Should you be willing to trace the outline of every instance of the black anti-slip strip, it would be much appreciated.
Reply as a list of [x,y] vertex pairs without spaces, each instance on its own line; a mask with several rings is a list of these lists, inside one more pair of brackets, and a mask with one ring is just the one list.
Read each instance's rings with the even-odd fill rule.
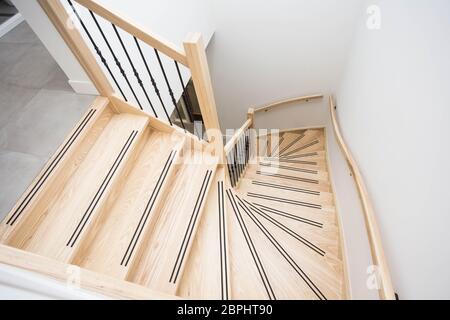
[[73,247],[77,240],[90,218],[94,210],[115,173],[138,133],[138,130],[133,130],[115,160],[112,166],[108,172],[101,185],[82,217],[77,226],[66,245],[67,246]]
[[162,186],[165,180],[169,170],[173,162],[175,156],[177,152],[176,150],[172,150],[169,155],[162,170],[155,186],[144,210],[130,242],[125,253],[121,262],[121,265],[127,266],[136,246],[149,217],[151,211],[158,196]]
[[204,177],[203,183],[197,198],[196,203],[194,208],[188,225],[180,248],[177,257],[175,264],[170,277],[169,282],[173,282],[175,284],[178,278],[179,274],[187,249],[189,243],[200,211],[200,209],[203,203],[204,199],[212,174],[212,170],[207,170]]
[[279,149],[281,144],[284,140],[284,137],[281,137],[279,140],[277,145],[275,145],[275,146],[271,152],[271,155],[274,155],[276,151],[277,152]]
[[67,141],[57,155],[46,169],[42,175],[11,216],[6,223],[13,227],[14,224],[34,197],[45,182],[59,163],[66,153],[71,146],[78,137],[97,110],[92,108],[86,115]]
[[323,228],[323,224],[316,221],[315,221],[297,216],[280,210],[268,207],[255,202],[251,204],[258,206],[258,208],[264,211],[268,212],[288,218],[316,227],[321,228]]
[[281,165],[277,165],[270,163],[260,163],[260,166],[268,167],[277,168],[290,171],[294,171],[313,174],[318,174],[318,171],[316,170],[303,169],[294,167],[285,166]]
[[245,202],[247,208],[248,208],[276,226],[297,240],[315,252],[322,256],[325,256],[325,251],[320,248],[294,231],[288,227],[253,205],[245,200],[241,200],[238,196],[237,198],[245,207],[244,202]]
[[305,137],[305,134],[304,133],[302,134],[298,137],[295,139],[285,147],[281,150],[280,149],[279,154],[282,154],[290,148],[295,144],[301,140]]
[[232,208],[238,221],[240,227],[245,239],[260,276],[266,291],[270,300],[277,300],[273,290],[257,251],[251,238],[248,230],[237,205],[236,201],[230,188],[226,191],[229,200],[232,206]]
[[280,156],[279,159],[289,160],[301,158],[311,157],[318,156],[318,153],[316,152],[311,152],[313,153],[299,154],[288,156]]
[[246,194],[250,197],[262,199],[272,201],[289,204],[306,207],[316,209],[322,209],[322,205],[315,204],[299,201],[282,198],[275,197],[261,194],[253,193],[250,192]]
[[316,191],[305,189],[287,186],[283,185],[279,185],[275,184],[262,182],[253,180],[252,183],[254,185],[262,186],[266,187],[273,188],[290,191],[296,192],[313,195],[318,196],[320,195],[320,191]]
[[227,157],[227,167],[231,183],[232,187],[236,186],[235,185],[234,176],[232,169],[230,154],[229,154],[225,157]]
[[292,176],[277,174],[268,173],[258,170],[257,169],[256,174],[264,176],[274,177],[282,179],[297,181],[314,184],[319,184],[319,181],[314,179],[310,179]]
[[310,161],[292,160],[279,158],[273,159],[275,158],[268,158],[264,159],[267,161],[271,161],[283,163],[298,164],[310,165],[317,166],[318,164],[317,162],[311,161]]
[[219,236],[220,252],[221,274],[221,296],[222,300],[229,300],[228,285],[228,280],[227,259],[226,236],[226,228],[224,206],[224,185],[223,181],[218,181],[218,188],[219,222]]
[[283,155],[284,156],[289,156],[299,151],[303,150],[319,143],[319,140],[316,140],[312,142],[296,149],[289,152]]
[[302,279],[320,300],[326,300],[325,296],[315,284],[308,276],[298,265],[295,261],[273,236],[257,218],[250,210],[244,210],[251,219],[275,247],[285,259],[293,268]]

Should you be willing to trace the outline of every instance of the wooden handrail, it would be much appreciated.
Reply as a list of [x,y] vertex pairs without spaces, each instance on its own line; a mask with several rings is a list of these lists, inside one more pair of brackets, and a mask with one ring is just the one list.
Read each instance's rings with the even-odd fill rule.
[[251,128],[252,124],[252,119],[248,119],[243,125],[243,126],[236,131],[230,140],[229,140],[224,148],[225,152],[225,154],[228,154],[233,148],[236,143],[244,132],[249,128]]
[[391,300],[395,300],[395,294],[387,262],[383,248],[381,237],[373,206],[371,201],[365,184],[356,162],[353,157],[342,136],[337,120],[334,102],[331,96],[329,100],[329,105],[332,123],[337,141],[348,163],[357,188],[364,212],[364,216],[371,252],[373,262],[378,268],[378,274],[381,281],[381,287],[379,293],[381,299]]
[[256,108],[254,110],[255,113],[262,112],[262,111],[267,112],[272,109],[276,107],[278,107],[282,105],[296,102],[300,102],[305,101],[303,102],[308,102],[311,100],[319,99],[323,98],[323,94],[317,94],[313,95],[310,95],[287,99],[272,103],[262,107]]
[[142,27],[124,18],[121,14],[116,13],[94,0],[74,0],[78,3],[119,27],[130,34],[173,59],[186,66],[188,65],[186,56],[183,51],[174,45]]

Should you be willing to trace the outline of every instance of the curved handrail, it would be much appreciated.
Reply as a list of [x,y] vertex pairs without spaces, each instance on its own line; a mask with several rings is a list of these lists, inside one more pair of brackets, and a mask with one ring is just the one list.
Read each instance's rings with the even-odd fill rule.
[[372,203],[368,194],[367,188],[357,165],[342,136],[337,120],[334,102],[331,95],[329,100],[330,106],[330,113],[333,127],[337,141],[347,161],[356,184],[363,209],[365,222],[369,240],[373,262],[378,268],[379,275],[381,282],[381,286],[379,294],[381,299],[391,300],[395,300],[395,294],[391,278],[382,244],[381,236]]
[[303,101],[308,102],[311,100],[319,99],[323,98],[323,94],[314,94],[316,95],[311,95],[298,97],[287,99],[275,102],[262,107],[256,108],[254,110],[255,113],[262,112],[262,111],[267,112],[271,109],[282,105],[297,102],[301,102]]

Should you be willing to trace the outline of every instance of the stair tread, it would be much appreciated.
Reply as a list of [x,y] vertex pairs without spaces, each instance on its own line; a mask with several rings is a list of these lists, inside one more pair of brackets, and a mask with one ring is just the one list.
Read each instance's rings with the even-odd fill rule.
[[315,203],[329,206],[333,206],[333,197],[332,193],[326,192],[317,192],[311,193],[308,189],[304,188],[286,186],[285,184],[276,184],[270,183],[262,179],[252,179],[242,178],[239,187],[239,191],[243,194],[250,192],[260,193],[275,196],[273,197],[278,197],[307,202]]
[[138,157],[132,165],[132,169],[118,194],[114,196],[114,201],[105,209],[100,223],[92,231],[93,237],[85,244],[86,248],[82,251],[75,261],[76,264],[88,269],[104,273],[124,280],[127,272],[127,267],[132,255],[135,251],[139,240],[145,232],[145,228],[156,214],[153,210],[157,198],[160,194],[162,184],[167,178],[167,173],[176,154],[179,150],[182,141],[181,137],[176,138],[168,133],[156,131],[151,131],[144,137],[143,145]]
[[[195,236],[197,227],[202,215],[202,210],[204,203],[204,197],[214,177],[217,160],[208,155],[194,152],[185,156],[182,164],[177,165],[178,172],[174,178],[172,188],[168,193],[163,205],[159,211],[158,218],[146,244],[129,275],[128,280],[165,293],[175,294],[181,280],[184,267],[189,254],[189,250]],[[201,164],[197,163],[199,156],[203,156],[205,162]],[[193,228],[189,228],[191,219]],[[201,205],[197,206],[197,199]]]
[[309,179],[313,179],[317,180],[328,181],[328,173],[326,170],[316,169],[304,169],[289,165],[280,163],[266,162],[264,161],[257,164],[250,164],[247,170],[259,171],[263,171],[265,172],[291,176],[301,177]]
[[107,197],[110,184],[106,181],[111,181],[119,175],[125,161],[121,161],[131,154],[138,136],[145,128],[148,122],[148,118],[129,114],[119,114],[113,116],[84,160],[66,184],[62,186],[61,191],[42,215],[34,232],[21,247],[29,251],[49,257],[65,261],[70,258],[72,248],[69,242],[75,243],[86,225],[91,221],[102,201]]
[[[229,257],[229,251],[227,246],[222,245],[227,242],[225,237],[228,230],[226,219],[227,211],[223,212],[225,221],[225,227],[219,220],[219,213],[222,208],[222,204],[219,204],[219,192],[225,197],[223,185],[225,180],[225,169],[220,167],[217,171],[209,192],[202,219],[200,223],[186,267],[185,272],[186,276],[183,277],[178,292],[179,295],[187,298],[200,299],[213,299],[217,300],[224,299],[229,295],[229,283],[230,279],[229,270],[227,264]],[[223,251],[221,255],[221,244],[223,247]],[[226,233],[221,235],[221,230]]]
[[328,181],[320,180],[305,178],[300,178],[296,176],[290,175],[280,175],[279,173],[275,173],[263,171],[250,170],[246,171],[245,177],[250,179],[257,180],[261,180],[272,183],[277,184],[283,184],[289,186],[303,188],[315,191],[326,192],[330,192],[330,184]]
[[[289,234],[257,213],[257,211],[251,210],[241,196],[235,195],[239,204],[239,209],[261,262],[267,281],[271,286],[265,285],[266,291],[272,291],[274,296],[278,299],[315,299],[319,297],[314,293],[301,276],[296,271],[292,264],[292,261],[298,265],[311,280],[329,298],[333,299],[338,297],[335,292],[334,288],[340,286],[339,278],[331,264],[339,264],[339,261],[331,255],[321,255],[304,244],[309,242],[299,242],[298,238],[294,238]],[[259,221],[266,230],[261,229],[255,221]],[[264,283],[262,275],[259,282]],[[242,295],[240,298],[249,298]],[[266,299],[271,296],[267,294]],[[267,290],[268,286],[272,289]],[[273,240],[269,240],[271,236]],[[304,237],[302,241],[306,241]]]
[[254,256],[249,249],[250,242],[248,242],[242,231],[242,225],[238,219],[238,214],[233,203],[229,200],[232,195],[232,189],[227,188],[226,201],[228,215],[229,231],[230,265],[231,275],[231,295],[232,299],[241,299],[239,300],[249,299],[256,300],[269,299],[266,287],[261,280],[261,276],[254,261]]

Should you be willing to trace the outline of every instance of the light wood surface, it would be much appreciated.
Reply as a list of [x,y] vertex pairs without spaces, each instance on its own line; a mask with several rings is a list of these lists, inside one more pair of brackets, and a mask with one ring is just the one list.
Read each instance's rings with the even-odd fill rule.
[[204,45],[201,34],[199,33],[189,33],[184,40],[184,47],[194,86],[202,116],[209,142],[215,146],[215,150],[214,155],[218,157],[220,163],[224,163],[223,142],[213,89]]
[[[217,170],[215,178],[211,186],[204,211],[203,218],[200,223],[179,289],[177,294],[184,297],[195,299],[208,299],[225,300],[231,298],[230,291],[230,287],[231,275],[229,265],[229,260],[230,252],[228,244],[228,216],[229,214],[225,206],[223,221],[220,221],[221,207],[226,202],[224,186],[226,186],[225,171],[223,167]],[[220,252],[223,245],[223,253]]]
[[[347,299],[347,288],[343,256],[341,250],[341,237],[334,202],[334,196],[330,187],[328,170],[325,159],[326,155],[324,129],[314,129],[287,131],[282,134],[280,139],[275,139],[272,144],[281,143],[273,146],[273,156],[269,161],[263,157],[256,157],[257,163],[249,166],[238,187],[232,192],[237,204],[230,200],[229,207],[235,218],[230,224],[231,267],[233,276],[237,277],[237,281],[232,281],[233,298],[246,299],[252,298],[275,299]],[[297,150],[318,152],[312,159],[320,159],[320,163],[308,164],[288,164],[277,162],[278,154],[284,147],[283,154]],[[247,291],[248,279],[253,281],[253,290]],[[264,169],[269,175],[257,174]],[[317,140],[320,142],[310,147],[310,143]],[[265,135],[263,141],[274,135]],[[252,239],[253,245],[249,244],[248,238]],[[270,163],[270,168],[261,164]],[[253,278],[250,273],[256,274]]]
[[232,149],[233,151],[234,146],[248,128],[250,128],[252,124],[252,120],[250,119],[248,119],[243,125],[243,126],[236,131],[232,137],[227,143],[224,149],[225,150],[225,154],[228,154]]
[[[65,262],[69,262],[73,253],[97,217],[99,212],[108,199],[114,188],[114,182],[120,181],[122,173],[126,166],[127,160],[131,158],[147,124],[147,118],[124,114],[113,116],[78,168],[64,184],[59,186],[59,191],[53,195],[53,199],[49,201],[43,201],[43,210],[36,209],[27,216],[11,236],[5,242],[6,244]],[[134,140],[129,138],[135,136]]]
[[[182,163],[177,165],[178,172],[172,177],[172,188],[166,195],[166,199],[160,208],[158,218],[153,229],[138,250],[136,258],[128,273],[127,280],[174,295],[178,289],[189,254],[202,215],[206,197],[213,181],[217,160],[201,154],[188,150],[183,158]],[[210,164],[204,166],[201,162]]]
[[98,63],[92,52],[85,42],[77,28],[69,27],[70,17],[66,10],[59,0],[37,0],[59,33],[82,66],[99,93],[101,96],[109,97],[114,93],[113,89]]
[[129,19],[124,17],[122,14],[116,13],[104,6],[100,2],[93,0],[73,0],[94,12],[108,21],[114,24],[135,37],[168,56],[186,66],[187,66],[187,61],[184,52],[171,43],[145,28],[134,23]]
[[[275,151],[271,158],[255,156],[245,169],[238,185],[231,189],[226,169],[203,143],[190,143],[192,137],[136,109],[118,98],[106,99],[99,97],[78,126],[85,123],[84,130],[74,129],[78,136],[52,173],[48,181],[25,209],[14,225],[2,224],[4,247],[0,246],[0,261],[64,281],[63,268],[78,266],[84,278],[81,287],[113,297],[127,298],[250,299],[349,299],[341,225],[336,211],[334,195],[330,182],[324,129],[312,128],[284,132],[279,139],[273,137],[272,146]],[[240,130],[242,134],[253,122],[249,118]],[[73,139],[71,134],[60,149]],[[7,219],[14,218],[14,210]],[[274,136],[258,137],[263,140]]]
[[292,98],[279,101],[272,103],[269,104],[262,107],[254,108],[254,112],[256,113],[263,112],[267,112],[277,107],[288,104],[296,102],[309,102],[309,101],[323,98],[323,94],[313,94],[315,95],[310,95]]
[[[143,139],[139,156],[134,161],[130,161],[126,182],[119,184],[120,188],[115,193],[110,202],[105,205],[97,222],[91,229],[90,236],[84,240],[83,244],[77,251],[72,263],[93,271],[100,272],[123,280],[128,272],[128,267],[133,260],[133,249],[140,244],[139,239],[145,235],[148,226],[153,224],[157,215],[155,211],[164,194],[168,191],[170,176],[173,170],[167,172],[163,170],[168,159],[172,160],[180,151],[183,140],[174,141],[169,134],[148,130]],[[166,175],[165,183],[160,184],[162,174]]]
[[82,161],[102,131],[109,121],[113,114],[109,107],[109,103],[107,99],[98,97],[92,104],[91,108],[89,108],[79,122],[70,133],[31,184],[8,214],[0,225],[0,243],[4,243],[6,240],[34,210],[44,210],[42,206],[50,201],[55,193],[59,191],[60,186],[66,182]]
[[357,188],[363,208],[364,216],[370,244],[373,262],[377,266],[381,280],[381,289],[379,290],[380,298],[390,300],[395,300],[395,293],[382,243],[381,235],[373,206],[361,173],[349,149],[344,140],[339,126],[335,109],[335,105],[332,96],[329,99],[329,106],[330,114],[336,139],[343,153],[346,158]]
[[204,140],[200,140],[194,135],[188,132],[177,126],[172,126],[166,121],[156,118],[152,115],[148,113],[137,108],[131,104],[125,101],[115,93],[110,98],[111,103],[111,107],[119,113],[125,113],[148,117],[149,119],[149,126],[155,130],[163,132],[172,134],[175,132],[179,135],[185,137],[188,144],[195,146],[196,149],[201,150],[205,150],[209,148],[209,144]]
[[118,280],[112,277],[106,276],[100,273],[96,273],[76,266],[10,247],[4,245],[0,245],[0,263],[16,267],[43,275],[61,282],[70,283],[73,276],[70,271],[75,270],[79,271],[80,288],[116,299],[137,299],[141,300],[148,299],[156,299],[160,300],[171,299],[177,299],[178,297],[165,294],[128,282]]

